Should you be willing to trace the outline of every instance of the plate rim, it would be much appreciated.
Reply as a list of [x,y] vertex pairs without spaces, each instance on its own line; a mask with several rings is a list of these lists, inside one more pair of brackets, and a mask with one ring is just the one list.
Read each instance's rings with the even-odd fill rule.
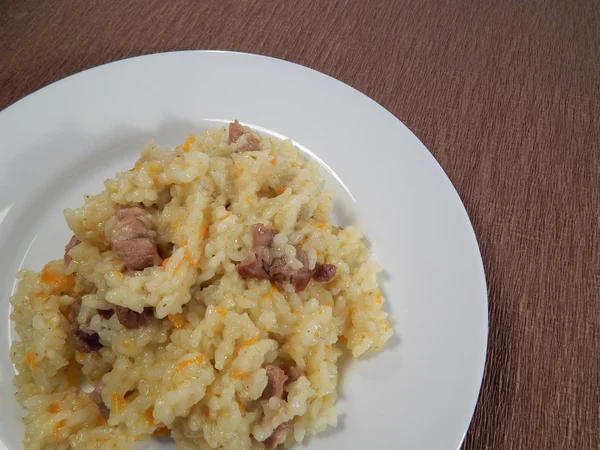
[[[477,267],[483,286],[482,300],[485,311],[482,326],[483,343],[482,341],[483,353],[481,357],[481,369],[477,374],[478,383],[477,388],[477,394],[471,407],[467,424],[458,446],[459,448],[464,441],[472,422],[476,407],[481,397],[486,364],[488,356],[489,334],[489,303],[488,286],[482,253],[474,227],[465,205],[452,181],[440,163],[414,132],[407,127],[404,123],[380,103],[365,94],[353,86],[330,75],[307,66],[291,61],[261,54],[217,49],[209,50],[181,50],[151,53],[132,56],[90,67],[64,77],[42,87],[22,97],[0,110],[0,123],[14,110],[21,108],[28,108],[28,104],[35,101],[39,94],[85,75],[86,73],[109,66],[121,64],[133,64],[136,60],[143,59],[159,58],[166,55],[179,54],[221,54],[264,59],[295,66],[302,70],[307,70],[341,84],[358,94],[363,99],[375,105],[408,131],[419,143],[424,153],[436,167],[438,175],[442,174],[445,182],[461,205],[461,214],[465,216],[469,226],[469,232],[477,250]],[[30,200],[29,196],[21,198],[26,203]],[[4,152],[0,151],[0,160],[4,159],[2,155]],[[0,216],[0,225],[4,218]],[[5,229],[0,227],[0,234]]]

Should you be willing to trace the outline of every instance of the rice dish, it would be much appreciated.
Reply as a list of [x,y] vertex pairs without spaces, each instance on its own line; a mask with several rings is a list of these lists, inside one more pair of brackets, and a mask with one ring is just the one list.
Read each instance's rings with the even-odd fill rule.
[[179,449],[262,450],[291,445],[337,424],[338,358],[347,350],[355,357],[382,349],[392,334],[376,274],[382,269],[371,258],[360,231],[352,226],[341,228],[331,223],[332,197],[324,188],[316,163],[305,160],[290,142],[259,136],[237,122],[193,136],[176,148],[159,148],[153,141],[145,145],[134,167],[106,181],[103,192],[86,196],[81,208],[65,211],[66,221],[73,234],[63,258],[47,263],[39,273],[28,270],[19,272],[17,289],[11,300],[13,321],[21,340],[12,343],[11,358],[18,371],[14,381],[17,401],[26,409],[24,449],[128,449],[142,439],[171,436]]

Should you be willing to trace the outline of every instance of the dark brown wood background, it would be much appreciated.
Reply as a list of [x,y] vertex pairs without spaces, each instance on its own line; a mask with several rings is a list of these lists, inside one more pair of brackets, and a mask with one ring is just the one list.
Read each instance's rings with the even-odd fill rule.
[[332,75],[372,97],[403,121],[428,147],[452,179],[470,215],[481,246],[489,288],[489,340],[487,364],[482,393],[463,449],[600,449],[600,441],[600,65],[600,0],[371,0],[357,1],[227,0],[196,1],[0,0],[0,109],[51,82],[87,68],[134,55],[181,49],[227,49],[269,55],[300,63]]

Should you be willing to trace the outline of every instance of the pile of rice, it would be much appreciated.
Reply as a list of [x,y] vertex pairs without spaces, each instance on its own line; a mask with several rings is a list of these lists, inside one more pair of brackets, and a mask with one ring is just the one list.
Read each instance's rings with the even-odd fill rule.
[[[332,203],[315,163],[306,161],[290,142],[259,136],[260,151],[239,152],[238,143],[228,143],[228,129],[224,127],[191,137],[176,149],[159,148],[153,141],[145,145],[135,167],[106,181],[104,192],[86,197],[82,208],[64,211],[68,225],[81,243],[68,252],[73,262],[51,261],[38,273],[23,269],[19,274],[11,318],[21,339],[12,343],[12,360],[18,370],[14,380],[17,401],[26,409],[24,447],[28,449],[124,449],[152,436],[171,436],[180,449],[264,449],[264,442],[280,424],[290,421],[285,440],[286,447],[337,424],[336,406],[338,374],[337,359],[348,349],[354,357],[381,349],[392,334],[376,277],[381,267],[371,259],[360,232],[355,227],[338,228],[329,221]],[[300,245],[308,257],[311,269],[321,262],[336,265],[337,273],[329,283],[312,282],[297,294],[290,284],[242,278],[235,269],[252,247],[251,225],[261,222],[279,231],[275,241],[283,253]],[[128,271],[110,247],[110,230],[115,224],[115,205],[141,205],[152,214],[152,225],[159,248],[168,248],[170,255],[162,264],[137,271]],[[287,398],[260,399],[267,382],[265,363],[296,364],[305,374],[287,386]],[[82,299],[79,320],[85,320],[100,337],[102,349],[84,354],[75,350],[69,334],[69,312],[75,299]],[[155,319],[139,329],[126,329],[114,315],[106,321],[96,312],[117,304],[139,312],[152,306]],[[102,399],[111,412],[107,421],[88,393],[102,381]]]

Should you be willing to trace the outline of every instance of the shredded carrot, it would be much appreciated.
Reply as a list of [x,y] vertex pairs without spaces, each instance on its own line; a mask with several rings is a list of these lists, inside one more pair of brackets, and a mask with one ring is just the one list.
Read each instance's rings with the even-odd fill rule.
[[155,425],[153,414],[151,407],[144,412],[144,417],[150,426],[151,425]]
[[325,306],[328,306],[332,308],[334,307],[334,302],[329,302],[325,304],[327,305]]
[[259,342],[259,337],[255,337],[243,342],[242,341],[241,347],[243,348],[251,346]]
[[238,174],[239,174],[243,173],[244,169],[245,168],[240,168],[242,167],[238,168],[237,169]]
[[55,414],[61,411],[61,408],[55,403],[51,403],[49,407],[49,412]]
[[64,289],[72,289],[75,283],[74,274],[62,275],[58,275],[53,272],[47,263],[42,270],[40,277],[40,281],[44,283],[52,285],[52,293],[58,294]]
[[64,277],[65,279],[65,283],[68,288],[71,289],[74,287],[75,282],[75,278],[73,273],[72,273],[70,274],[69,274]]
[[332,227],[326,223],[317,223],[315,226],[320,229],[323,228],[329,229]]
[[45,264],[43,268],[41,273],[40,280],[45,283],[55,284],[59,284],[60,282],[60,277],[54,274],[49,266],[49,264]]
[[243,404],[238,400],[239,401],[235,401],[237,402],[240,413],[243,413],[244,411]]
[[332,346],[330,345],[326,345],[326,349],[329,351],[333,350],[332,349]]
[[175,328],[180,329],[184,327],[185,325],[185,321],[182,315],[180,314],[169,314],[167,317],[170,322],[172,323]]
[[131,343],[126,341],[126,342],[123,343],[123,348],[128,349],[129,349],[133,346],[132,345]]
[[277,156],[275,157],[271,160],[271,164],[273,165],[276,165],[278,160]]
[[275,191],[278,195],[280,195],[285,192],[285,188],[283,187],[278,187],[280,188],[276,188]]
[[267,295],[262,296],[262,300],[264,301],[268,300],[272,298],[272,294],[270,292],[269,294],[265,294]]
[[252,200],[250,194],[246,194],[246,198],[245,196],[247,202],[250,203]]
[[216,307],[215,309],[220,316],[225,317],[227,315],[227,311],[224,308],[220,307]]
[[72,360],[69,364],[66,369],[66,374],[68,382],[72,386],[78,385],[80,380],[81,374],[81,369],[78,363]]
[[168,263],[169,259],[170,258],[165,258],[162,263],[161,265],[165,270]]
[[26,354],[26,360],[24,364],[25,365],[29,366],[32,372],[35,372],[36,368],[36,363],[35,356],[34,352],[28,351]]
[[116,411],[118,412],[123,410],[127,405],[127,403],[123,397],[116,393],[111,394],[111,399]]
[[169,436],[170,432],[169,428],[167,427],[160,427],[156,429],[155,430],[152,434],[152,436],[157,438],[161,438]]
[[62,420],[60,421],[55,423],[54,426],[54,430],[53,434],[54,436],[54,440],[59,443],[64,441],[67,437],[61,437],[59,434],[62,427],[64,427],[66,420]]
[[204,404],[201,408],[201,412],[204,417],[208,417],[209,413],[209,408],[205,405]]
[[245,378],[246,374],[247,373],[237,370],[232,373],[232,378],[236,379],[240,379]]
[[322,404],[327,404],[329,400],[328,397],[323,397],[322,402]]
[[96,417],[95,422],[95,426],[99,426],[98,427],[106,425],[107,423],[106,419],[100,414],[99,413]]
[[188,152],[190,151],[190,147],[196,140],[195,136],[191,135],[192,136],[189,136],[187,140],[182,144],[182,148],[184,152]]
[[123,273],[119,271],[114,271],[114,275],[119,278],[122,279],[126,278],[125,277]]
[[37,294],[37,298],[41,300],[47,300],[50,296],[49,294],[45,294],[39,293],[41,294]]
[[[183,260],[177,263],[174,269],[174,273],[176,274],[182,268],[183,264]],[[185,260],[185,255],[184,258]]]
[[271,288],[273,294],[280,293],[279,289],[276,286],[272,285]]
[[205,236],[207,231],[205,226],[203,224],[200,228],[199,235],[199,239],[202,240]]
[[204,359],[204,355],[200,354],[198,354],[198,355],[190,359],[185,360],[179,363],[175,368],[174,373],[178,372],[184,369],[191,364],[198,364],[198,365],[202,363]]
[[296,167],[299,165],[297,163],[293,162],[290,163],[291,167]]

